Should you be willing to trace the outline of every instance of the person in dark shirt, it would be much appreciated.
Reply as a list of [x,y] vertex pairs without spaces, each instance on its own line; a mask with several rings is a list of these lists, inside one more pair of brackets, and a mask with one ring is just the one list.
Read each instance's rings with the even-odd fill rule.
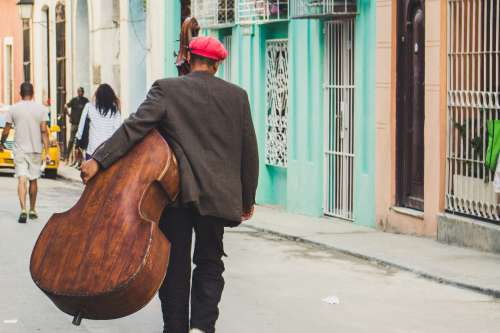
[[[71,153],[74,146],[74,142],[76,134],[78,130],[80,120],[82,112],[85,106],[89,101],[84,95],[84,90],[82,86],[77,89],[77,97],[72,98],[66,105],[66,113],[70,115],[71,131],[69,145],[66,158],[67,160],[71,155]],[[78,148],[75,151],[75,159],[73,165],[78,166],[82,163],[82,155]],[[68,109],[72,109],[69,114]]]

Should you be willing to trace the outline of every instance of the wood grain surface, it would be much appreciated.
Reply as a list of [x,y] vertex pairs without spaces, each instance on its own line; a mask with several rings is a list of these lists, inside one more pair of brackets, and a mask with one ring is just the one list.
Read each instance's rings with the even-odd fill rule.
[[135,312],[148,303],[159,288],[166,274],[169,256],[170,244],[158,227],[158,221],[165,206],[176,199],[179,187],[179,177],[176,159],[163,137],[155,130],[117,162],[107,169],[98,173],[88,184],[76,205],[66,212],[52,215],[42,231],[33,250],[30,267],[32,278],[39,288],[46,293],[61,310],[71,315],[81,314],[82,318],[99,319],[111,319],[125,316]]

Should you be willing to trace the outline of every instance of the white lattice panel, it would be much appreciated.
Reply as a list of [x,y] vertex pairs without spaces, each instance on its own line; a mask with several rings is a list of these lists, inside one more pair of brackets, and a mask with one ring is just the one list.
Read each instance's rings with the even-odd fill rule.
[[267,109],[267,131],[265,144],[266,152],[266,164],[281,167],[287,167],[287,135],[288,113],[288,45],[287,40],[269,40],[266,44],[266,91],[267,101],[266,105]]

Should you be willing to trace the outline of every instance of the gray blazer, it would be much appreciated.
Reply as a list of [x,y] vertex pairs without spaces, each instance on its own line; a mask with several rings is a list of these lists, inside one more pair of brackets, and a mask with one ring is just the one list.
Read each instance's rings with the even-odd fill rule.
[[194,72],[186,76],[156,81],[138,110],[130,116],[108,141],[96,151],[93,157],[104,169],[108,167],[122,156],[153,129],[157,128],[164,135],[174,152],[178,160],[181,178],[179,204],[185,207],[193,207],[202,215],[219,217],[234,222],[227,224],[238,225],[243,211],[248,211],[255,202],[255,197],[258,180],[258,148],[247,93],[237,86],[204,72]]

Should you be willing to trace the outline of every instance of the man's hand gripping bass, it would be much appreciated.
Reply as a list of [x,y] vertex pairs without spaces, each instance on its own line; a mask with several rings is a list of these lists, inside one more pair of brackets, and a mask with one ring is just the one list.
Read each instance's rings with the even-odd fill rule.
[[99,164],[96,160],[92,159],[90,159],[82,164],[81,167],[81,171],[80,175],[82,180],[84,184],[86,184],[98,173],[100,169],[100,165]]

